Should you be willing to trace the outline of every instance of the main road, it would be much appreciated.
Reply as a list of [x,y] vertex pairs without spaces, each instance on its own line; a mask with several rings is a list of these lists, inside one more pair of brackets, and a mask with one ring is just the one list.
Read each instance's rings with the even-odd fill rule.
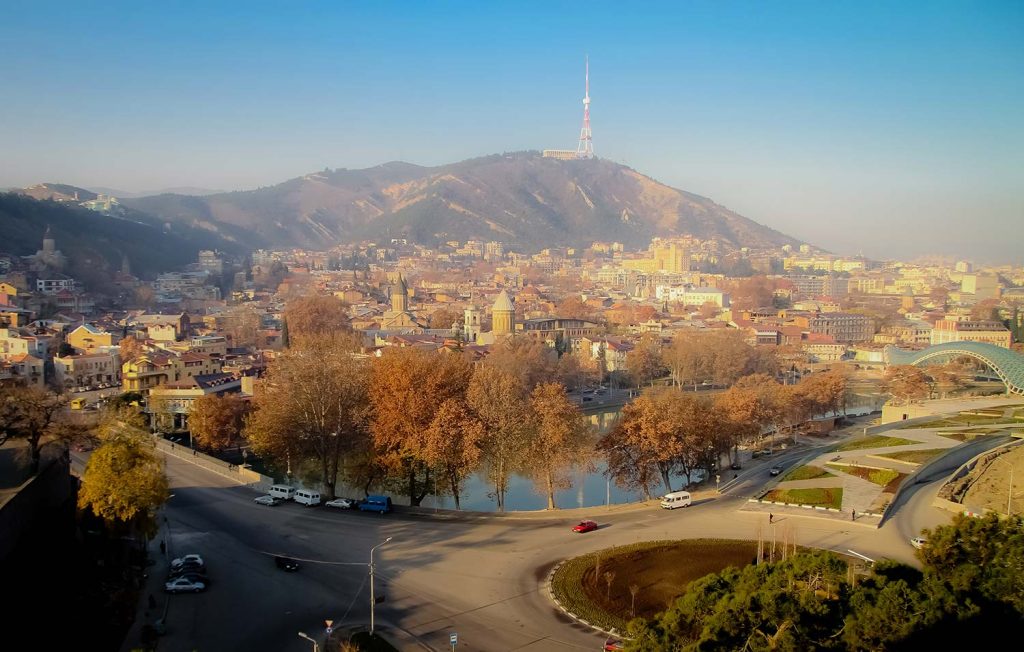
[[[764,514],[741,509],[755,489],[768,480],[768,463],[745,471],[719,496],[711,492],[687,509],[670,512],[651,507],[611,510],[601,507],[512,516],[396,513],[385,515],[305,507],[290,502],[271,508],[252,503],[256,493],[172,456],[166,459],[173,495],[163,511],[161,537],[169,542],[168,558],[195,551],[206,557],[212,585],[204,594],[171,595],[168,602],[167,633],[160,643],[161,650],[303,651],[311,645],[297,636],[299,630],[322,640],[326,621],[369,623],[368,561],[370,548],[393,537],[375,552],[377,595],[385,597],[376,610],[377,623],[407,632],[402,648],[448,650],[450,632],[458,633],[459,651],[563,651],[600,649],[604,637],[568,619],[553,606],[543,588],[547,573],[558,561],[589,551],[644,540],[708,537],[750,539],[773,536]],[[942,476],[914,487],[896,507],[896,514],[881,528],[845,521],[781,514],[775,517],[775,528],[788,528],[802,545],[912,562],[914,553],[907,540],[921,529],[948,521],[948,515],[930,506]],[[277,569],[272,559],[276,553],[300,559],[301,570],[290,574]],[[571,525],[585,517],[599,522],[599,531],[581,535],[570,532]],[[796,462],[794,457],[776,456],[774,463]]]

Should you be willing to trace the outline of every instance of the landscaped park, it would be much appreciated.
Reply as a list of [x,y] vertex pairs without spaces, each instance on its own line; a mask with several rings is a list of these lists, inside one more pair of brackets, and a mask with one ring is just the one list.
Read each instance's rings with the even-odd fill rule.
[[1024,406],[1011,405],[989,409],[966,411],[896,427],[881,433],[854,437],[815,455],[780,477],[777,483],[757,498],[758,502],[781,506],[813,507],[827,512],[849,514],[853,516],[881,516],[907,478],[922,466],[955,448],[979,437],[1002,435],[1024,428]]

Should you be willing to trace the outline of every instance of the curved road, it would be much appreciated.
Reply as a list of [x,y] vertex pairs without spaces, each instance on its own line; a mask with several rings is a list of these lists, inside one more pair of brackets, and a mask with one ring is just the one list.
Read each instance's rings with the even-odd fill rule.
[[[769,479],[768,466],[778,463],[788,466],[807,453],[794,451],[742,472],[720,498],[698,500],[692,508],[670,512],[651,507],[609,512],[601,507],[510,517],[476,517],[471,515],[391,514],[387,516],[286,503],[272,508],[253,504],[255,493],[181,460],[166,459],[174,496],[165,507],[171,556],[198,551],[207,559],[212,583],[206,594],[171,596],[162,650],[308,650],[311,644],[297,637],[298,630],[323,639],[324,621],[368,623],[369,619],[368,556],[370,548],[390,536],[394,541],[376,550],[376,593],[387,597],[377,608],[378,626],[398,627],[410,634],[408,649],[448,650],[449,632],[459,632],[459,650],[528,651],[597,650],[605,637],[574,623],[554,608],[542,588],[549,568],[564,558],[602,548],[643,540],[706,537],[752,539],[773,536],[763,513],[740,511],[749,495]],[[929,472],[923,482],[905,490],[888,521],[880,528],[850,522],[784,514],[775,517],[777,536],[787,527],[801,544],[844,552],[850,549],[877,560],[886,557],[913,563],[913,551],[907,540],[921,529],[948,522],[950,515],[930,506],[947,468]],[[274,567],[273,552],[304,560],[298,573],[285,573]],[[571,526],[581,518],[594,518],[601,526],[598,531],[579,536],[570,532]]]

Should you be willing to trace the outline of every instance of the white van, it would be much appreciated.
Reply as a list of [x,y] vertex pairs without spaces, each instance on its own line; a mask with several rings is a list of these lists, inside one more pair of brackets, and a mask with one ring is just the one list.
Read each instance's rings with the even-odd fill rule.
[[660,504],[663,509],[673,509],[681,507],[686,507],[690,506],[692,502],[692,498],[690,493],[685,491],[669,492],[664,496]]
[[296,503],[302,504],[308,506],[312,506],[319,505],[321,501],[320,493],[315,491],[302,489],[295,492],[293,499]]
[[273,485],[267,490],[270,496],[284,500],[292,499],[296,492],[296,488],[286,485]]

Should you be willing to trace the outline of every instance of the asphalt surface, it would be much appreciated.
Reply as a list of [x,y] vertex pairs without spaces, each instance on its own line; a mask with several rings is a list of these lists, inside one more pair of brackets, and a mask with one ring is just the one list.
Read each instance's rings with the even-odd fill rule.
[[[788,468],[809,452],[803,450],[777,454],[740,471],[719,497],[710,491],[689,508],[670,512],[652,506],[609,512],[603,506],[503,518],[451,515],[373,514],[286,503],[272,508],[252,503],[256,493],[188,463],[170,457],[166,465],[174,496],[163,511],[167,519],[162,537],[169,531],[169,553],[154,569],[150,591],[160,590],[165,574],[159,571],[161,562],[194,551],[206,558],[212,585],[205,593],[174,595],[167,598],[167,635],[161,639],[160,650],[248,650],[303,651],[312,646],[296,635],[301,630],[323,642],[326,618],[341,623],[369,623],[368,550],[390,536],[394,540],[376,550],[376,594],[386,598],[376,609],[377,624],[404,629],[403,649],[449,650],[449,633],[458,632],[459,650],[522,651],[599,650],[605,637],[571,621],[553,606],[542,587],[548,571],[560,560],[586,552],[642,540],[712,537],[749,539],[779,537],[784,527],[803,545],[915,563],[908,539],[924,528],[948,522],[950,516],[930,504],[948,470],[935,470],[904,493],[883,527],[778,513],[771,528],[763,514],[739,510],[753,494],[771,478],[767,470],[776,463]],[[291,574],[277,569],[272,558],[277,553],[300,559],[300,571]],[[583,518],[595,519],[601,526],[595,533],[573,534],[569,528]]]

